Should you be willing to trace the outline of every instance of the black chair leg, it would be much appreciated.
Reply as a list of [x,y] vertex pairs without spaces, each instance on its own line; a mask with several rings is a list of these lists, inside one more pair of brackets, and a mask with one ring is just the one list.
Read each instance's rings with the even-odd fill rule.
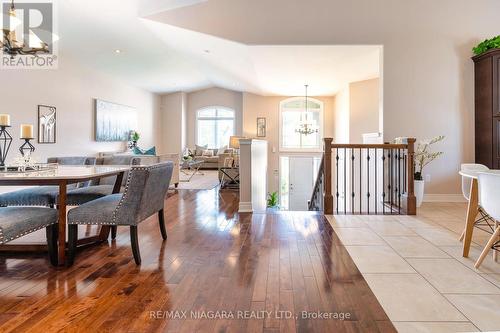
[[115,240],[117,235],[117,226],[111,226],[111,236],[112,240]]
[[54,266],[58,266],[58,249],[57,245],[58,241],[58,225],[57,223],[46,227],[46,234],[48,249],[49,259],[52,265]]
[[163,240],[166,240],[167,238],[167,234],[165,226],[164,214],[164,210],[162,209],[158,212],[159,224],[161,233]]
[[139,247],[138,238],[138,227],[136,226],[130,226],[131,245],[134,258],[136,264],[139,265],[141,264],[141,259]]
[[78,237],[78,225],[72,224],[68,226],[68,256],[67,263],[68,261],[68,266],[72,266],[74,262],[74,260],[76,253]]

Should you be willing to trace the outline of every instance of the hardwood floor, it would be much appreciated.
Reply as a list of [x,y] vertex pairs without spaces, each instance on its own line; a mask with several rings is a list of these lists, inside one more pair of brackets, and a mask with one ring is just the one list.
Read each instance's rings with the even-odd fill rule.
[[[0,257],[0,332],[107,331],[154,332],[158,331],[189,332],[395,332],[394,328],[327,220],[322,216],[307,212],[295,212],[263,215],[237,214],[237,195],[231,191],[219,193],[216,189],[207,191],[182,191],[167,198],[165,214],[168,238],[163,244],[156,217],[151,218],[139,226],[142,265],[138,267],[133,263],[128,228],[119,228],[116,241],[78,252],[74,267],[55,269],[50,266],[47,259],[33,257],[22,259]],[[346,320],[332,319],[312,319],[319,314],[326,316],[344,316]],[[303,311],[309,315],[302,317]]]

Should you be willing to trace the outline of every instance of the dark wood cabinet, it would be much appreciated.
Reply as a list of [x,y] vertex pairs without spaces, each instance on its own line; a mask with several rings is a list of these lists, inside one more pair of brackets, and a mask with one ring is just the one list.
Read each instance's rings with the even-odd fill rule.
[[472,58],[475,64],[475,159],[476,163],[483,164],[491,168],[500,169],[500,49],[495,49],[478,56]]

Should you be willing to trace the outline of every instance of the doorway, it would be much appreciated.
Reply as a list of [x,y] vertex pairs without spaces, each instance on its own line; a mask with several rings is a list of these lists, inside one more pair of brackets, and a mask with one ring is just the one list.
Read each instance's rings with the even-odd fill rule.
[[280,156],[280,206],[282,210],[299,211],[308,211],[308,201],[311,197],[315,181],[319,168],[320,160],[320,156]]

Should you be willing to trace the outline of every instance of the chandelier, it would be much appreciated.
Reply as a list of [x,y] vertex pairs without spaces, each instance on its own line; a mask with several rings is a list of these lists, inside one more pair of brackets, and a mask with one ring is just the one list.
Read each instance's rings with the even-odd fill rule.
[[295,132],[300,134],[303,135],[308,135],[316,133],[318,133],[318,127],[313,124],[313,123],[308,121],[308,101],[307,96],[308,98],[307,92],[308,86],[306,83],[305,88],[305,115],[304,120],[301,116],[301,120],[299,126],[295,130]]
[[39,43],[39,47],[32,47],[19,42],[16,35],[15,28],[22,23],[16,16],[14,2],[14,0],[12,0],[11,5],[9,12],[9,29],[3,29],[3,39],[0,43],[0,46],[3,50],[3,52],[9,54],[12,58],[16,55],[35,55],[35,56],[39,53],[49,53],[49,49],[47,44],[39,39],[35,36]]

